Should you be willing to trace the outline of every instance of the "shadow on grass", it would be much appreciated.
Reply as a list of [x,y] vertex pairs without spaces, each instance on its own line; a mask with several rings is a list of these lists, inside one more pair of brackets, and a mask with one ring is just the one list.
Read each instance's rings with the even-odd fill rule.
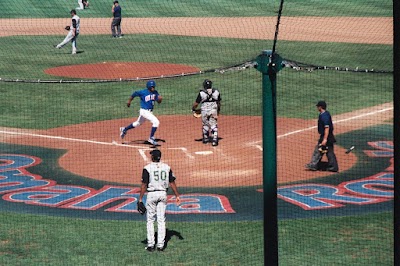
[[[182,233],[176,232],[178,231],[166,229],[166,236],[165,238],[164,249],[166,249],[169,241],[175,236],[176,237],[180,240],[182,240],[185,238],[180,234]],[[144,244],[147,245],[147,239],[144,240],[140,242]],[[158,236],[157,232],[155,232],[155,239],[157,242],[157,236]]]

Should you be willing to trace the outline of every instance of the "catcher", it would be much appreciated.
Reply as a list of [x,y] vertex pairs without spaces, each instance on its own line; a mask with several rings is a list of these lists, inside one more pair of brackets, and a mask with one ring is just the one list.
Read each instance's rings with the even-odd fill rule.
[[336,140],[333,133],[334,129],[331,114],[326,110],[327,106],[326,101],[319,101],[316,105],[319,113],[318,124],[318,132],[320,136],[317,144],[312,155],[311,162],[304,167],[309,170],[314,171],[320,170],[319,168],[319,164],[324,154],[328,157],[328,167],[326,170],[333,172],[338,172],[339,169],[335,153],[334,152],[334,144]]
[[[205,144],[212,142],[212,146],[218,146],[218,125],[217,121],[221,106],[221,97],[220,93],[217,89],[212,87],[212,80],[205,79],[203,83],[203,87],[198,94],[196,99],[192,106],[192,110],[194,117],[202,117],[202,142]],[[196,108],[201,104],[200,110]]]
[[[166,219],[165,214],[167,203],[167,192],[169,187],[171,187],[176,197],[176,204],[180,205],[180,199],[177,187],[175,181],[175,177],[169,165],[160,161],[161,157],[161,151],[157,149],[150,151],[152,162],[144,167],[142,174],[142,178],[141,191],[139,196],[138,209],[139,213],[143,214],[147,211],[147,242],[146,251],[153,252],[157,246],[157,251],[163,251],[165,247],[166,228],[165,221]],[[156,245],[154,233],[154,223],[157,219],[158,230],[157,239],[157,245]],[[143,203],[143,196],[147,190],[146,207]]]

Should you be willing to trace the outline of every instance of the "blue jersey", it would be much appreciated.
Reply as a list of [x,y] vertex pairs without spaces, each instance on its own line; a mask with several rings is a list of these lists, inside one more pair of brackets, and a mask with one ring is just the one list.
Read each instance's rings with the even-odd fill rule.
[[336,142],[333,132],[334,129],[332,119],[330,113],[327,111],[325,111],[319,114],[318,125],[318,132],[320,135],[319,143],[320,141],[321,143],[323,139],[325,134],[324,133],[325,128],[328,127],[329,127],[329,131],[327,139],[329,145],[334,144],[332,143]]
[[114,7],[114,11],[113,16],[116,17],[121,17],[121,12],[122,10],[120,6],[119,5]]
[[159,94],[155,89],[153,92],[147,89],[142,89],[144,90],[135,91],[131,96],[132,98],[139,97],[140,97],[140,107],[143,109],[148,109],[152,110],[155,102],[156,100],[157,102]]

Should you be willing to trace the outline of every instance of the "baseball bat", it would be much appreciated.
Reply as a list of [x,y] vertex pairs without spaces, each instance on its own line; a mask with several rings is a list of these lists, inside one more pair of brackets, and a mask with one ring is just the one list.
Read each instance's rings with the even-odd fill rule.
[[352,146],[351,147],[347,149],[345,153],[348,154],[353,150],[354,150],[354,148],[356,147]]

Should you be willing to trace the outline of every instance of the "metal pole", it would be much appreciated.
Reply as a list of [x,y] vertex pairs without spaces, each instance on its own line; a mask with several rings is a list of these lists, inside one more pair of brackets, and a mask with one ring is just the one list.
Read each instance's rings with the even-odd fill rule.
[[278,265],[278,236],[277,213],[277,151],[276,128],[276,74],[283,67],[282,60],[279,55],[273,53],[269,50],[265,50],[257,58],[257,63],[255,67],[262,73],[262,93],[263,115],[262,123],[263,147],[263,185],[264,207],[264,255],[265,265]]

